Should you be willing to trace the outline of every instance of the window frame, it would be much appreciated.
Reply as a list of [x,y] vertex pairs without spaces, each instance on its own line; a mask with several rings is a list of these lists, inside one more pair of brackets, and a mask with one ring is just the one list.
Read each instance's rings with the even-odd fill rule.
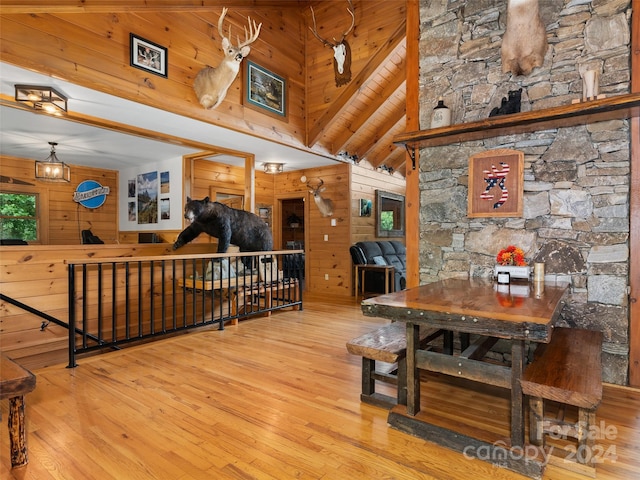
[[37,240],[29,240],[29,244],[39,244],[41,245],[48,244],[49,237],[48,192],[31,185],[21,185],[4,183],[0,183],[0,193],[35,195],[36,199],[36,228]]

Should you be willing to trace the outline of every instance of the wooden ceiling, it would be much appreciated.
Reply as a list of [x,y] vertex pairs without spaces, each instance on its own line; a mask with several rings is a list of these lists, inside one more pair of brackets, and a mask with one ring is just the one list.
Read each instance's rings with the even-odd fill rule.
[[[354,0],[356,26],[347,39],[350,43],[353,56],[353,77],[349,83],[336,89],[330,68],[319,68],[323,61],[307,58],[307,68],[313,72],[325,72],[321,79],[308,79],[307,85],[308,111],[307,134],[307,145],[311,147],[319,145],[335,155],[343,152],[359,161],[364,160],[374,167],[386,167],[405,175],[405,149],[393,144],[393,137],[406,131],[405,101],[406,71],[406,6],[404,0],[381,1]],[[320,35],[324,38],[332,37],[348,28],[347,1],[311,1],[319,27],[322,23],[335,26]],[[308,50],[315,48],[321,43],[312,36],[307,36]],[[303,13],[307,15],[307,24],[313,24],[307,9]],[[324,56],[325,67],[329,66]]]
[[[0,13],[7,18],[21,18],[21,14],[54,14],[61,18],[70,13],[138,15],[142,19],[146,13],[149,18],[174,18],[181,12],[187,15],[218,11],[224,6],[271,22],[270,32],[261,34],[261,38],[270,38],[269,46],[251,55],[262,54],[264,59],[277,59],[271,51],[284,47],[287,42],[300,44],[301,37],[304,56],[302,70],[290,76],[291,95],[303,92],[304,100],[281,129],[305,146],[319,153],[337,155],[345,151],[345,156],[368,163],[374,168],[383,167],[404,175],[406,150],[393,144],[393,137],[406,131],[405,103],[406,99],[406,0],[353,0],[355,11],[355,27],[347,36],[352,52],[352,80],[347,84],[338,88],[334,81],[332,49],[321,44],[307,27],[312,24],[310,5],[314,8],[319,33],[324,38],[331,39],[347,29],[351,20],[345,0],[229,0],[222,2],[207,0],[58,0],[53,2],[40,0],[6,0],[0,7]],[[262,131],[250,123],[257,118],[247,111],[244,118],[236,118],[230,127],[239,130],[248,124],[250,133],[268,138],[269,132],[278,130],[278,124],[270,129],[268,124],[258,125]],[[204,114],[193,106],[177,105],[171,110],[191,116]],[[179,88],[190,89],[190,74],[185,67],[184,81],[174,89],[183,99],[193,94],[182,93]],[[284,24],[290,29],[294,17],[298,17],[298,32],[279,31]],[[156,84],[157,89],[146,94],[152,104],[162,85]],[[232,109],[220,109],[220,118]],[[68,47],[65,55],[72,53]],[[173,53],[173,61],[179,58]]]

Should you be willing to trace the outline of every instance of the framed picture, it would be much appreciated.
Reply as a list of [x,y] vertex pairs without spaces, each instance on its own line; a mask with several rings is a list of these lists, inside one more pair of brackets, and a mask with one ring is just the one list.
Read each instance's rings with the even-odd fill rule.
[[359,205],[360,207],[359,216],[362,217],[369,217],[371,216],[372,206],[372,200],[368,199],[360,199]]
[[272,208],[270,205],[263,204],[259,204],[257,207],[257,211],[258,215],[267,225],[271,226]]
[[468,217],[523,217],[524,163],[524,152],[516,150],[499,149],[480,153],[470,157],[469,164],[468,191]]
[[130,65],[137,68],[141,69],[166,78],[167,76],[167,49],[159,45],[130,33]]
[[286,83],[285,79],[250,61],[246,61],[245,90],[244,100],[246,105],[251,106],[279,117],[286,117]]

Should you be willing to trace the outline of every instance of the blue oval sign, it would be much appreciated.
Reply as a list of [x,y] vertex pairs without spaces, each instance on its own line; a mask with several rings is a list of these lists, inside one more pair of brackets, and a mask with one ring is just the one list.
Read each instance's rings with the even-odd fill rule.
[[108,186],[106,187],[93,180],[87,180],[80,183],[77,187],[74,193],[73,200],[79,203],[86,208],[97,208],[103,205],[110,190]]

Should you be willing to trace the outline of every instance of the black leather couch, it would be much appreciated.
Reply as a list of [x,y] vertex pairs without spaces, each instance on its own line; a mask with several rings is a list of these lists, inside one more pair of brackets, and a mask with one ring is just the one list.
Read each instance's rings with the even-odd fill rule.
[[[400,241],[366,241],[364,242],[358,242],[350,247],[350,252],[354,265],[370,264],[391,265],[395,267],[394,287],[396,291],[402,290],[406,288],[406,248]],[[365,281],[367,292],[373,292],[384,293],[384,272],[368,271],[365,274]]]

